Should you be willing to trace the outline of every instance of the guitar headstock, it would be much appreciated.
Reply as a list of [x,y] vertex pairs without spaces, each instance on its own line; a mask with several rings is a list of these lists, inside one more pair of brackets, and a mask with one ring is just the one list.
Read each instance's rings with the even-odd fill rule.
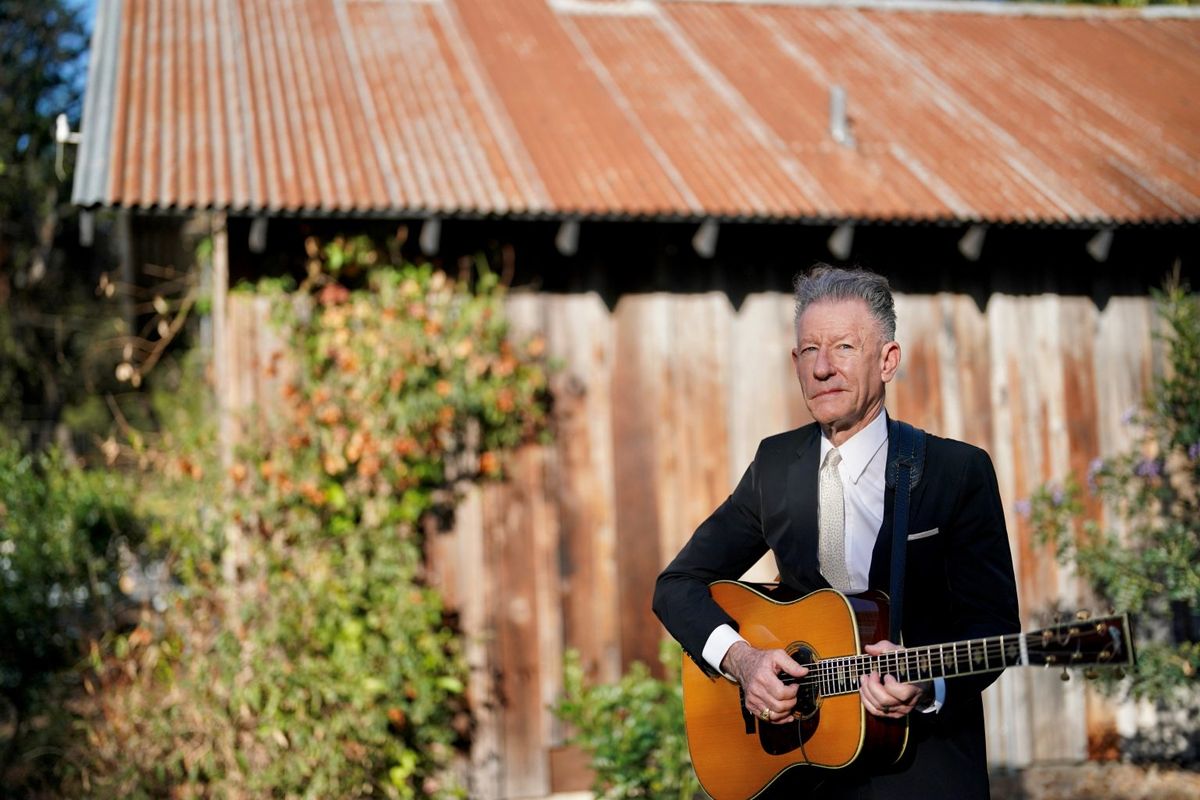
[[1073,621],[1058,624],[1025,634],[1029,664],[1059,667],[1086,666],[1131,666],[1135,660],[1133,641],[1128,615],[1118,614],[1095,618],[1080,618]]

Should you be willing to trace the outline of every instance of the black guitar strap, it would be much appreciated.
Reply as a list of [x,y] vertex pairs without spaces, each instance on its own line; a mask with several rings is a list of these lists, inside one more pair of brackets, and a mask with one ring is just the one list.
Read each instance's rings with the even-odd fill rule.
[[911,491],[921,479],[925,454],[926,432],[898,420],[889,419],[889,437],[895,437],[897,458],[887,466],[887,481],[895,490],[893,513],[894,517],[891,568],[889,639],[898,644],[902,642],[902,629],[906,548],[907,542]]

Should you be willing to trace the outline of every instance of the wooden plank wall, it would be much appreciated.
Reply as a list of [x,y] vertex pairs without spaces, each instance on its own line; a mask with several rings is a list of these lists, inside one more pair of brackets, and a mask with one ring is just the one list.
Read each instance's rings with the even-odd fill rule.
[[[472,762],[472,798],[538,797],[587,785],[577,754],[562,746],[565,731],[549,710],[560,689],[563,650],[577,648],[593,680],[613,682],[634,659],[655,664],[663,632],[649,609],[653,579],[704,517],[730,493],[762,437],[809,421],[791,369],[792,305],[787,294],[751,294],[735,310],[725,293],[625,295],[610,310],[597,294],[513,293],[509,307],[518,332],[545,334],[550,354],[564,365],[554,376],[556,443],[524,449],[508,465],[512,481],[472,493],[452,530],[429,544],[433,574],[460,613],[467,636],[478,728]],[[1100,310],[1089,297],[992,294],[984,313],[969,295],[943,294],[897,296],[902,367],[889,392],[889,412],[933,432],[977,443],[992,454],[1005,504],[1026,625],[1043,622],[1057,603],[1070,610],[1087,600],[1072,574],[1035,543],[1012,507],[1036,486],[1072,471],[1083,476],[1091,458],[1127,446],[1131,433],[1120,421],[1123,411],[1138,402],[1152,375],[1154,309],[1146,297],[1115,297]],[[1114,729],[1114,714],[1077,679],[1064,685],[1053,672],[1026,670],[1007,672],[986,695],[989,754],[996,767],[1103,756]],[[266,309],[236,295],[230,304],[240,375],[271,361],[264,348],[277,347],[260,321]],[[245,407],[270,388],[241,380],[235,405]],[[762,579],[775,575],[769,557],[751,571]]]

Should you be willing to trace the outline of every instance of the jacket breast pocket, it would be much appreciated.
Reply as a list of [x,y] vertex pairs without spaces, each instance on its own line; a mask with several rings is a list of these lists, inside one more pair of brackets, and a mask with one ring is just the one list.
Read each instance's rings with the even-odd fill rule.
[[920,532],[915,533],[908,535],[908,542],[912,542],[930,538],[939,535],[940,531],[936,526],[934,528]]
[[919,530],[909,535],[907,539],[907,571],[911,579],[934,579],[943,574],[943,564],[944,558],[943,545],[946,535],[935,526],[934,528]]

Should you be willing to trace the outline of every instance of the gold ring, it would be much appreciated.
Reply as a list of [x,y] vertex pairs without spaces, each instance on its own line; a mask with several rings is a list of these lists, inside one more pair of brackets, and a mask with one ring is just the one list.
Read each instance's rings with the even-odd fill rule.
[[761,720],[768,721],[770,716],[770,710],[764,706],[760,713]]

